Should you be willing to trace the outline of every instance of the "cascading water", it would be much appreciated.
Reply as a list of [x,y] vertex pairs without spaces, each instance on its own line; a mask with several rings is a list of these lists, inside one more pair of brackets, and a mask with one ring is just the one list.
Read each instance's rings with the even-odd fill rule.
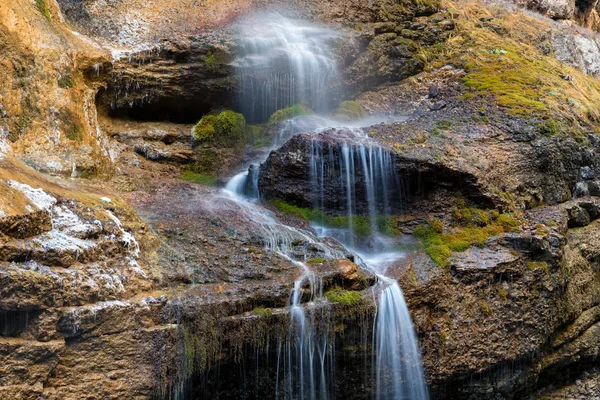
[[[277,253],[299,268],[303,272],[294,283],[290,298],[290,323],[287,341],[279,342],[277,367],[276,398],[280,398],[280,392],[285,399],[327,399],[329,395],[329,384],[332,380],[332,372],[333,344],[326,332],[316,332],[316,317],[322,317],[326,303],[323,299],[322,283],[305,262],[294,259],[294,243],[304,243],[305,247],[310,247],[324,257],[330,259],[346,258],[346,254],[324,245],[310,232],[285,225],[275,220],[271,212],[257,205],[246,197],[225,189],[225,199],[233,202],[255,227],[255,233],[261,237],[266,249]],[[234,187],[240,183],[235,181],[230,185]]]
[[335,62],[329,49],[329,43],[340,36],[336,31],[302,21],[290,19],[282,15],[273,13],[254,16],[243,21],[240,28],[240,33],[243,38],[241,57],[236,61],[241,78],[242,88],[240,99],[240,107],[246,119],[250,122],[265,122],[276,111],[297,104],[303,104],[318,112],[326,112],[332,104],[331,83],[336,82],[337,71]]
[[[240,36],[244,38],[241,45],[241,54],[235,61],[241,80],[242,89],[239,99],[239,108],[248,122],[266,122],[275,111],[298,104],[304,105],[318,113],[326,113],[334,103],[330,84],[337,81],[336,63],[329,49],[332,41],[341,37],[336,31],[302,21],[290,19],[280,14],[271,13],[252,16],[240,23]],[[232,179],[228,189],[252,198],[258,198],[258,169],[242,172]],[[280,145],[297,131],[293,121],[284,121],[283,126],[272,146]]]
[[[319,235],[333,237],[357,253],[364,262],[380,278],[375,288],[378,304],[374,330],[374,358],[376,388],[375,397],[379,399],[401,399],[424,400],[428,398],[417,342],[405,301],[398,283],[385,275],[386,267],[404,255],[394,250],[392,242],[379,233],[378,219],[387,216],[402,203],[402,186],[390,153],[371,143],[362,130],[346,128],[352,138],[334,146],[315,141],[311,148],[310,175],[315,195],[314,204],[325,211],[346,212],[349,227],[342,229],[331,229],[320,226],[314,227]],[[298,103],[306,104],[315,111],[325,113],[332,107],[332,101],[328,87],[337,74],[334,60],[328,44],[339,35],[328,29],[271,14],[244,21],[242,55],[237,62],[242,81],[243,94],[240,98],[240,108],[249,122],[266,121],[273,111]],[[252,201],[259,198],[258,183],[259,168],[252,166],[249,171],[238,174],[226,185],[226,193],[242,207],[246,207],[251,218],[256,219],[265,238],[266,246],[299,266],[303,273],[293,286],[290,302],[290,332],[288,341],[279,345],[277,385],[276,394],[282,393],[286,399],[328,399],[332,392],[331,383],[333,347],[326,335],[317,334],[314,328],[314,313],[306,310],[321,300],[320,287],[308,265],[291,257],[290,237],[297,235],[316,243],[307,233],[277,223]],[[299,132],[319,132],[328,128],[348,125],[322,117],[297,117],[281,123],[272,149]],[[370,246],[357,246],[354,220],[359,215],[368,215],[372,232]],[[324,193],[327,185],[337,187],[342,196],[334,201],[325,198]],[[308,282],[311,294],[308,299],[303,299],[304,288]],[[355,126],[368,126],[375,121],[363,121]]]
[[[402,203],[403,195],[402,183],[390,152],[370,144],[367,140],[360,144],[312,142],[310,161],[311,178],[314,191],[320,197],[313,201],[324,209],[332,206],[325,203],[324,193],[326,185],[333,185],[334,190],[344,194],[349,226],[345,229],[331,229],[320,226],[315,227],[320,236],[334,238],[356,253],[360,258],[379,278],[375,289],[378,302],[374,331],[376,399],[394,399],[427,400],[428,396],[416,337],[404,297],[397,281],[385,276],[387,268],[403,257],[403,253],[394,249],[395,242],[380,232],[378,218],[390,216],[393,203]],[[352,220],[357,210],[369,216],[371,234],[369,243],[357,246],[355,242],[356,234]],[[359,205],[357,198],[365,199]],[[365,140],[359,136],[358,141]]]

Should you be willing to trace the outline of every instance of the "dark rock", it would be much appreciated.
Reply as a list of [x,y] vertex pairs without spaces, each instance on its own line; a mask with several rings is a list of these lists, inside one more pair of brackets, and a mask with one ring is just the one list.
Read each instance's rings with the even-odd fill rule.
[[591,180],[595,178],[595,171],[591,167],[587,166],[580,168],[580,173],[581,179],[586,180]]
[[589,194],[588,184],[585,182],[578,182],[575,187],[575,188],[573,196],[575,198],[588,196]]
[[588,182],[587,182],[589,193],[592,196],[600,196],[600,182],[596,180]]
[[[346,189],[340,179],[325,180],[323,189],[319,190],[311,181],[311,166],[310,158],[313,148],[321,147],[331,154],[331,157],[323,157],[322,161],[325,169],[339,175],[339,162],[344,144],[348,142],[356,144],[356,138],[344,131],[334,129],[319,134],[309,135],[296,135],[279,149],[272,152],[266,161],[260,166],[259,189],[265,199],[281,199],[301,207],[317,208],[322,207],[333,213],[344,213],[347,205],[345,195]],[[399,215],[408,213],[412,206],[424,207],[428,206],[435,207],[436,203],[449,199],[448,188],[455,188],[466,197],[480,204],[491,204],[490,200],[477,185],[477,181],[468,171],[458,170],[442,163],[431,163],[422,159],[417,156],[413,159],[404,157],[384,148],[389,154],[392,164],[396,170],[397,177],[402,183],[400,187],[388,188],[387,199],[393,199],[393,204],[389,204],[392,212]],[[356,192],[354,196],[353,206],[356,212],[363,215],[369,215],[365,179],[361,166],[362,161],[358,154],[354,154],[356,167],[354,173]],[[429,203],[423,202],[423,198],[429,198]]]
[[589,225],[591,221],[591,217],[587,210],[583,208],[578,205],[575,205],[567,209],[568,215],[568,226],[572,228],[577,227],[583,227]]
[[435,86],[430,86],[428,90],[428,96],[430,99],[434,99],[439,95],[440,91],[439,87]]
[[442,109],[446,107],[447,106],[447,102],[445,101],[438,101],[430,106],[430,110],[433,111],[437,111]]

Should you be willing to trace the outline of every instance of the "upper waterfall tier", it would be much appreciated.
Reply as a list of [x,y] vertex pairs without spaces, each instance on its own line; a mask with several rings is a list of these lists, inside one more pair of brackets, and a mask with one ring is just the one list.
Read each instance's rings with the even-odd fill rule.
[[242,21],[239,26],[242,43],[241,55],[235,62],[242,80],[241,84],[240,107],[247,120],[254,122],[266,121],[273,112],[297,103],[304,103],[317,112],[327,111],[332,105],[332,97],[331,84],[336,82],[337,68],[331,47],[332,42],[339,37],[339,33],[328,28],[290,19],[279,14],[270,13],[253,16]]

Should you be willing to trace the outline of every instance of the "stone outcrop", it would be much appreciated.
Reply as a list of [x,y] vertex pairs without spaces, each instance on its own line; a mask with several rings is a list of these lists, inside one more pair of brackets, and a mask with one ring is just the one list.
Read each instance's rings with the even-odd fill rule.
[[[318,208],[321,195],[326,210],[342,212],[346,206],[343,183],[328,181],[321,192],[307,177],[311,177],[311,150],[319,146],[328,149],[327,156],[321,157],[325,170],[340,170],[339,162],[343,157],[342,153],[344,145],[359,145],[378,147],[377,142],[366,139],[367,133],[363,133],[364,137],[355,137],[356,133],[332,130],[318,135],[296,135],[281,148],[272,152],[266,162],[260,166],[259,187],[262,195],[267,199],[281,199],[301,207]],[[402,183],[400,187],[390,188],[386,196],[396,200],[391,206],[391,212],[400,214],[426,212],[428,207],[434,207],[435,200],[443,201],[463,192],[470,198],[483,205],[490,205],[494,202],[484,194],[477,185],[477,177],[470,174],[468,170],[429,161],[423,157],[405,157],[397,154],[391,149],[385,149],[391,155],[393,167]],[[360,157],[356,156],[353,181],[358,182],[355,197],[357,214],[368,215],[367,195],[364,183],[366,178],[360,164]]]

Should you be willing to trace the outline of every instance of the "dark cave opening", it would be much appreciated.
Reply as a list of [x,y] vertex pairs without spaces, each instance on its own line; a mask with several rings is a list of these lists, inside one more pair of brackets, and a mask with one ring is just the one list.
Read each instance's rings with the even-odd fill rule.
[[35,311],[21,311],[7,310],[9,311],[2,310],[0,313],[0,336],[5,337],[18,337],[22,334],[27,332],[30,323],[39,316],[39,312]]

